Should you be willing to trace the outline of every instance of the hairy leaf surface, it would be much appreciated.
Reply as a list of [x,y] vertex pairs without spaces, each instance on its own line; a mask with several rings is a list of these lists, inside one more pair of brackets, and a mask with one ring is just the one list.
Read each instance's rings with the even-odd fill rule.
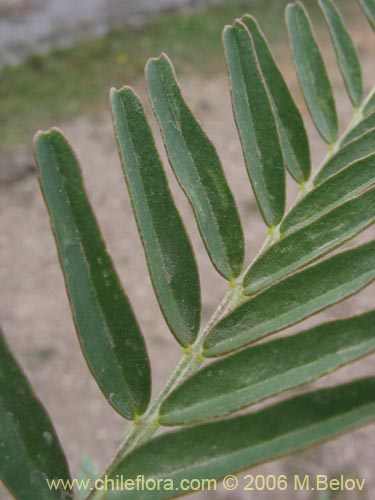
[[285,218],[280,228],[281,234],[293,232],[304,226],[318,219],[336,207],[355,196],[362,191],[375,183],[375,153],[360,160],[353,162],[343,169],[323,182],[307,194],[289,213]]
[[285,176],[284,163],[276,119],[268,92],[258,62],[252,36],[244,24],[238,21],[224,29],[223,40],[231,85],[233,107],[249,176],[257,200],[264,219],[268,226],[273,226],[279,223],[284,213],[285,207]]
[[250,268],[243,280],[246,294],[252,294],[271,284],[330,251],[344,242],[352,238],[367,227],[375,222],[375,187],[360,196],[337,207],[312,223],[286,236],[274,244],[261,255]]
[[322,168],[314,180],[314,186],[318,185],[331,176],[346,167],[351,163],[362,158],[374,153],[375,151],[375,128],[372,128],[361,135],[354,139],[338,150],[338,152],[334,154]]
[[205,367],[185,381],[170,395],[161,407],[160,422],[165,425],[173,425],[189,423],[199,420],[220,416],[244,407],[315,379],[375,350],[375,310],[362,315],[324,324],[288,337],[276,340],[242,350]]
[[122,287],[104,243],[84,189],[78,162],[66,139],[56,128],[48,132],[38,133],[35,139],[34,147],[39,173],[40,183],[50,217],[80,342],[89,367],[110,404],[124,417],[131,419],[145,411],[150,398],[151,381],[149,363],[143,338],[127,298]]
[[375,113],[373,113],[361,120],[343,139],[341,143],[341,146],[345,145],[353,140],[358,138],[370,130],[375,128]]
[[354,106],[358,107],[362,101],[363,93],[362,74],[360,64],[355,46],[345,26],[340,14],[332,0],[318,0],[322,9],[328,25],[335,49],[339,65],[344,81],[347,90],[350,98]]
[[324,261],[299,272],[265,290],[241,305],[215,325],[206,338],[204,345],[204,356],[209,357],[214,357],[240,347],[295,323],[357,292],[374,280],[375,276],[375,240],[355,248],[336,255]]
[[149,60],[146,69],[146,78],[151,101],[162,131],[170,163],[179,182],[186,194],[192,207],[204,242],[209,255],[215,267],[222,276],[229,280],[241,273],[244,256],[244,244],[241,224],[233,196],[226,181],[220,160],[213,145],[192,113],[183,97],[171,62],[165,54],[158,58]]
[[303,5],[299,1],[288,5],[286,12],[286,20],[292,47],[294,60],[300,83],[306,102],[313,120],[318,131],[324,140],[330,144],[336,141],[338,134],[338,122],[335,103],[331,86],[325,65],[313,32],[309,17]]
[[0,478],[17,500],[31,500],[29,499],[48,500],[73,499],[73,492],[69,489],[64,490],[61,486],[54,491],[49,488],[46,480],[61,479],[65,481],[70,479],[69,471],[63,451],[49,416],[31,388],[27,379],[7,346],[3,334],[0,330]]
[[116,133],[123,170],[137,223],[145,251],[151,277],[158,300],[167,322],[176,338],[183,346],[187,346],[193,342],[198,332],[200,323],[200,290],[198,272],[193,252],[181,219],[172,198],[162,164],[157,151],[152,134],[139,98],[131,88],[125,87],[119,91],[111,90],[111,101]]
[[[235,417],[221,421],[203,424],[168,433],[154,439],[135,450],[128,456],[120,461],[110,472],[109,478],[123,477],[135,479],[141,470],[146,479],[169,478],[174,480],[173,489],[157,491],[127,491],[127,500],[159,500],[173,497],[185,491],[175,489],[183,479],[217,479],[240,470],[329,439],[372,421],[375,415],[375,379],[368,378],[337,387],[319,390],[298,396],[251,414]],[[112,499],[123,499],[123,492],[109,491],[99,498]]]
[[282,148],[285,159],[286,166],[291,175],[297,182],[302,183],[310,177],[311,169],[311,164],[309,144],[308,139],[301,114],[295,103],[282,74],[276,64],[270,48],[264,35],[256,19],[248,15],[244,15],[241,19],[251,34],[256,52],[258,62],[275,111],[280,135]]

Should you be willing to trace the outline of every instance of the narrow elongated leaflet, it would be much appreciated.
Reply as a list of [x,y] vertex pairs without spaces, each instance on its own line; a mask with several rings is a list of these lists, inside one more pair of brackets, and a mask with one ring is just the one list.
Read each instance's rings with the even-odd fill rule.
[[[191,479],[219,479],[226,475],[301,449],[338,436],[359,426],[370,423],[375,418],[375,379],[367,378],[341,386],[319,390],[300,395],[256,412],[220,421],[189,427],[162,435],[141,446],[117,463],[110,472],[108,478],[124,477],[136,480],[141,469],[145,482],[149,479],[167,478],[173,481],[163,483],[164,488],[151,491],[147,489],[126,491],[126,500],[160,500],[170,498],[187,491],[175,490]],[[103,493],[98,491],[94,499],[123,499],[123,492],[110,490]]]
[[271,50],[263,33],[256,19],[248,15],[244,15],[241,20],[249,31],[250,31],[256,52],[258,62],[274,108],[280,135],[282,148],[285,159],[286,166],[291,175],[298,183],[302,183],[310,177],[311,167],[310,151],[308,139],[301,114],[294,101],[287,85],[281,73],[274,60]]
[[175,71],[169,58],[164,54],[158,58],[149,60],[146,69],[146,79],[152,104],[161,128],[170,163],[181,186],[185,192],[194,212],[200,232],[209,255],[214,266],[222,276],[229,280],[241,273],[244,256],[244,242],[241,224],[234,198],[227,183],[220,160],[213,145],[192,113],[183,97],[177,81]]
[[181,219],[172,198],[167,181],[141,101],[132,88],[125,87],[119,91],[112,89],[111,94],[111,101],[115,130],[123,169],[138,227],[144,247],[151,278],[160,305],[166,320],[173,334],[183,346],[187,346],[193,342],[198,332],[200,323],[200,290],[198,272],[193,252]]
[[245,293],[249,295],[258,291],[327,253],[353,237],[375,222],[375,187],[360,196],[337,207],[312,223],[286,236],[273,245],[260,256],[246,274],[243,281]]
[[336,108],[331,85],[328,76],[326,68],[313,32],[310,20],[304,7],[300,2],[296,2],[287,6],[286,13],[286,18],[289,35],[291,41],[293,56],[302,91],[312,118],[318,131],[324,140],[330,144],[336,141],[338,134],[338,122]]
[[241,305],[215,325],[206,338],[204,345],[204,356],[209,357],[214,357],[247,344],[295,323],[355,293],[375,279],[375,240],[366,244],[336,255],[324,261],[299,272],[267,289]]
[[162,405],[160,412],[160,422],[165,425],[185,424],[199,420],[221,416],[315,379],[375,350],[375,310],[363,315],[320,325],[316,327],[285,338],[275,340],[258,346],[247,348],[215,362],[205,367],[188,379],[173,392]]
[[335,155],[331,157],[318,173],[314,181],[314,185],[317,186],[331,176],[344,168],[354,161],[358,160],[375,152],[375,128],[372,128],[351,141],[341,148],[338,151]]
[[370,130],[375,128],[375,112],[374,112],[360,121],[343,139],[341,143],[341,147],[356,139],[363,135],[365,133],[370,131]]
[[282,235],[293,232],[311,223],[341,204],[354,197],[363,190],[367,188],[375,183],[375,153],[350,164],[346,167],[309,192],[288,214],[281,225],[280,230]]
[[318,0],[322,9],[329,28],[338,61],[339,67],[342,74],[347,91],[354,106],[359,107],[363,96],[363,88],[361,68],[356,48],[345,26],[340,14],[332,0]]
[[64,490],[61,485],[56,489],[50,489],[46,480],[60,479],[65,481],[70,479],[69,471],[63,451],[50,419],[42,405],[34,393],[21,369],[8,348],[0,329],[0,478],[17,500],[28,500],[32,499],[47,500],[73,499],[73,492],[69,489]]
[[359,2],[371,26],[374,31],[375,29],[375,4],[374,0],[359,0]]
[[123,416],[130,419],[144,412],[149,401],[151,388],[149,363],[143,338],[104,243],[84,189],[78,162],[66,139],[59,130],[53,129],[48,132],[39,132],[35,138],[34,150],[39,173],[40,184],[50,216],[79,339],[88,364],[99,385],[110,404]]
[[223,33],[223,40],[231,85],[232,101],[235,117],[241,141],[243,152],[252,186],[265,222],[269,227],[278,224],[283,216],[285,208],[285,180],[284,159],[282,153],[275,115],[258,62],[251,34],[242,22],[236,22],[231,26],[227,26]]

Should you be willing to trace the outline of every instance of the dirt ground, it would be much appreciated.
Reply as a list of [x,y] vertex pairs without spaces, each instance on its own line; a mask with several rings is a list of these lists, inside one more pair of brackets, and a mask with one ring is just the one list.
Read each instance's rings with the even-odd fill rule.
[[[97,387],[85,363],[75,334],[46,212],[35,176],[28,167],[18,176],[9,178],[0,188],[0,238],[1,250],[0,277],[2,285],[1,322],[10,345],[52,418],[68,458],[73,477],[77,476],[81,455],[89,455],[102,469],[120,442],[125,422],[110,407]],[[155,392],[161,387],[179,356],[180,350],[168,330],[159,311],[147,273],[144,257],[132,215],[116,151],[109,111],[105,109],[94,117],[81,117],[69,123],[61,124],[80,157],[88,192],[115,263],[138,317],[147,342],[152,365]],[[246,237],[248,261],[254,256],[267,231],[259,217],[247,177],[231,112],[227,79],[224,75],[210,78],[184,75],[181,80],[185,94],[218,149],[241,212]],[[374,427],[367,427],[329,443],[254,469],[252,473],[287,474],[290,479],[294,474],[345,474],[366,479],[366,491],[361,495],[355,492],[336,494],[335,499],[370,499],[375,486],[373,471],[375,442]],[[204,250],[190,210],[167,166],[171,186],[191,237],[197,256],[201,274],[204,320],[208,317],[226,290],[226,283],[216,274]],[[290,330],[294,331],[318,322],[368,310],[374,306],[374,285],[360,294]],[[321,498],[316,492],[304,493],[289,490],[282,492],[252,492],[251,496],[238,490],[233,492],[199,493],[190,496],[194,499],[305,499]],[[374,357],[362,360],[311,385],[311,387],[333,384],[374,373]],[[356,30],[356,38],[362,57],[366,82],[374,82],[373,47],[369,42],[367,27]],[[335,87],[339,112],[343,122],[348,121],[351,109],[333,59],[332,51],[328,48],[326,54]],[[299,101],[310,133],[315,166],[324,155],[325,147],[312,127],[300,97]],[[298,94],[297,82],[288,58],[281,62],[293,90]],[[349,245],[366,240],[374,233],[370,230]],[[149,111],[143,81],[135,86],[144,97]],[[6,491],[0,491],[0,500],[8,498]],[[289,185],[291,196],[296,189]]]

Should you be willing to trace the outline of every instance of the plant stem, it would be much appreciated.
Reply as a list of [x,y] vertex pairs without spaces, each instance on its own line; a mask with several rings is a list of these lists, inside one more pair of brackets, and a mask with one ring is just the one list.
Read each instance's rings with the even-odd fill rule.
[[306,184],[304,191],[307,192],[311,190],[314,186],[314,180],[317,175],[321,169],[325,164],[339,149],[342,143],[345,138],[353,129],[364,117],[364,110],[366,106],[375,93],[375,84],[369,92],[361,104],[359,108],[354,111],[352,118],[348,126],[339,138],[330,146],[328,151],[326,155],[318,168],[314,174]]
[[[200,366],[204,359],[202,352],[203,341],[208,331],[225,315],[237,305],[242,299],[242,286],[235,284],[229,289],[206,325],[201,331],[192,345],[184,350],[183,354],[165,385],[150,405],[145,414],[132,424],[127,433],[125,438],[121,444],[106,470],[106,474],[110,474],[111,470],[119,459],[130,453],[133,449],[155,434],[159,427],[159,413],[161,404],[166,398],[180,383],[186,376],[195,371]],[[103,492],[93,490],[87,497],[87,500],[94,499],[98,500],[103,496]]]
[[[160,427],[159,418],[160,408],[163,402],[170,394],[187,376],[196,371],[204,360],[203,351],[203,343],[207,334],[215,324],[238,305],[245,297],[243,293],[243,278],[252,265],[266,249],[279,239],[279,228],[282,221],[268,235],[256,256],[253,260],[231,286],[214,312],[205,327],[201,330],[193,344],[184,350],[183,354],[165,385],[150,405],[145,413],[131,425],[123,441],[106,469],[106,474],[109,475],[119,459],[125,457],[136,447],[143,443],[154,435]],[[358,123],[364,117],[363,110],[375,92],[374,86],[361,105],[354,113],[349,126],[336,142],[330,146],[329,150],[322,163],[315,173],[296,197],[296,204],[314,185],[314,178],[326,162],[339,148],[344,138]],[[100,500],[106,492],[94,490],[87,496],[87,500]]]

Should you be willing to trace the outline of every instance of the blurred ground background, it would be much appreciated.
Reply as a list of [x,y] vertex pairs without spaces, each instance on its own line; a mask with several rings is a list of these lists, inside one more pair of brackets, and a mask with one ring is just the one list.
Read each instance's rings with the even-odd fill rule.
[[[83,1],[0,0],[0,227],[2,300],[0,306],[0,319],[10,345],[52,418],[68,458],[73,477],[77,476],[82,455],[90,456],[100,469],[104,466],[121,440],[124,422],[106,402],[88,371],[75,334],[48,220],[35,177],[31,153],[31,139],[37,129],[59,124],[70,139],[80,158],[87,188],[109,248],[145,334],[152,363],[155,392],[160,387],[179,357],[179,351],[161,316],[151,287],[118,160],[107,101],[110,86],[133,85],[143,98],[164,159],[164,153],[146,95],[142,74],[146,59],[164,50],[171,56],[176,66],[185,95],[218,149],[241,212],[246,237],[248,261],[254,256],[266,234],[250,189],[231,112],[228,86],[220,39],[222,27],[245,12],[253,13],[260,21],[273,46],[275,55],[302,110],[310,136],[315,166],[327,150],[313,129],[300,94],[289,51],[283,15],[286,2],[268,0],[213,2],[181,0],[87,0]],[[253,499],[371,499],[374,491],[374,428],[368,427],[311,450],[253,469],[253,474],[328,474],[333,477],[342,474],[366,479],[366,492],[339,492],[321,497],[315,492],[252,492]],[[178,188],[165,160],[172,189],[191,236],[200,268],[203,293],[203,315],[206,320],[227,288],[225,283],[215,273],[204,250],[188,205]],[[361,56],[366,89],[375,81],[374,38],[355,1],[338,1]],[[341,122],[347,124],[352,112],[335,60],[327,32],[314,2],[306,2],[312,15],[334,87]],[[373,307],[375,286],[306,322],[302,326],[369,310]],[[374,357],[360,361],[309,386],[327,385],[373,373]],[[198,493],[190,496],[194,499],[234,499],[251,498],[238,490],[234,492]],[[350,245],[370,238],[370,230]],[[0,500],[8,498],[8,494],[0,487]],[[291,198],[296,189],[289,183]]]

